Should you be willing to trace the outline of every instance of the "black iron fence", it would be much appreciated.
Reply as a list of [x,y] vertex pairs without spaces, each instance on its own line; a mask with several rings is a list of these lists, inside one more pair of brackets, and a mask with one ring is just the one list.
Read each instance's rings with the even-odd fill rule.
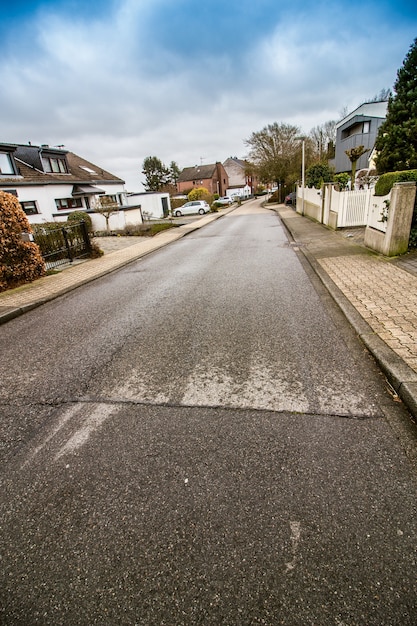
[[73,262],[74,259],[86,257],[91,254],[91,245],[88,230],[84,221],[72,224],[66,224],[62,227],[50,228],[49,226],[37,225],[34,229],[34,241],[39,247],[47,269],[52,269],[58,266]]

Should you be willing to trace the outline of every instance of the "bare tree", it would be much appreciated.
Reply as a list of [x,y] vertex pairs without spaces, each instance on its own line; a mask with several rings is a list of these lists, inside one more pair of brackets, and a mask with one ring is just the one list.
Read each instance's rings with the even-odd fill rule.
[[250,147],[250,158],[252,162],[256,167],[256,172],[262,182],[274,182],[278,184],[291,184],[297,177],[299,167],[300,142],[296,139],[300,132],[298,127],[283,123],[279,124],[276,122],[265,127],[260,131],[252,133],[251,137],[245,141],[246,145]]
[[94,211],[99,214],[103,215],[106,221],[106,229],[108,233],[110,231],[109,222],[111,215],[117,212],[119,207],[118,203],[110,196],[102,196],[95,199]]
[[310,137],[314,145],[314,149],[316,153],[316,159],[320,162],[326,161],[333,156],[332,154],[332,148],[335,144],[336,136],[336,121],[331,120],[315,127],[310,132]]

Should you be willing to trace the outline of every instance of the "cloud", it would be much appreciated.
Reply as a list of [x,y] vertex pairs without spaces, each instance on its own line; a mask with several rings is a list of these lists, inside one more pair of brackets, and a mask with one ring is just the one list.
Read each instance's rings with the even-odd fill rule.
[[1,141],[60,144],[126,179],[129,190],[140,189],[142,161],[146,156],[155,155],[167,163],[175,159],[182,168],[199,161],[211,162],[246,153],[244,141],[253,132],[274,121],[297,124],[305,133],[318,124],[337,117],[345,105],[352,109],[394,82],[396,73],[414,37],[416,16],[393,23],[391,3],[352,2],[348,5],[315,2],[259,0],[257,4],[246,0],[212,1],[198,4],[190,0],[129,0],[85,3],[58,1],[51,5],[40,1],[30,18],[14,23],[7,39],[1,40],[0,81],[8,87],[0,92],[1,120]]

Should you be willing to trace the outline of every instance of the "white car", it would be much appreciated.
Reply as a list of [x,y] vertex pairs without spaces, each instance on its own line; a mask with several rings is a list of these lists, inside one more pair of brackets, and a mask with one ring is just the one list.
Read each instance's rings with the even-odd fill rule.
[[235,199],[233,197],[229,196],[225,196],[217,199],[216,202],[217,203],[224,205],[230,205],[234,203],[235,201]]
[[196,201],[190,201],[179,207],[173,210],[174,217],[180,217],[183,215],[201,214],[202,215],[210,211],[210,205],[205,201],[200,200]]

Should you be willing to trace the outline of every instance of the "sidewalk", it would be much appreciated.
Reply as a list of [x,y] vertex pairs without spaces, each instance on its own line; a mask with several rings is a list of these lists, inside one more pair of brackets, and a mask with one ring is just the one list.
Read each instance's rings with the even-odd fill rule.
[[95,279],[114,271],[190,233],[223,216],[237,207],[233,207],[220,210],[216,213],[210,213],[188,224],[166,230],[153,237],[141,238],[140,242],[106,254],[100,258],[77,262],[56,274],[41,278],[27,285],[0,293],[0,325],[28,311]]
[[[271,205],[271,209],[276,211],[292,237],[289,245],[302,252],[384,372],[395,393],[403,400],[413,415],[417,418],[417,253],[392,259],[375,254],[364,247],[361,228],[342,232],[334,232],[297,214],[292,208],[281,205]],[[107,254],[102,257],[76,264],[55,275],[44,277],[28,285],[0,294],[0,325],[19,315],[82,285],[107,274],[172,242],[234,210],[234,206],[205,216],[189,224],[164,231],[156,236]]]
[[294,240],[289,244],[302,252],[354,328],[362,341],[373,355],[396,393],[406,404],[413,415],[417,418],[417,252],[390,260],[363,247],[363,229],[340,232],[335,232],[298,214],[290,207],[275,204],[274,209]]

